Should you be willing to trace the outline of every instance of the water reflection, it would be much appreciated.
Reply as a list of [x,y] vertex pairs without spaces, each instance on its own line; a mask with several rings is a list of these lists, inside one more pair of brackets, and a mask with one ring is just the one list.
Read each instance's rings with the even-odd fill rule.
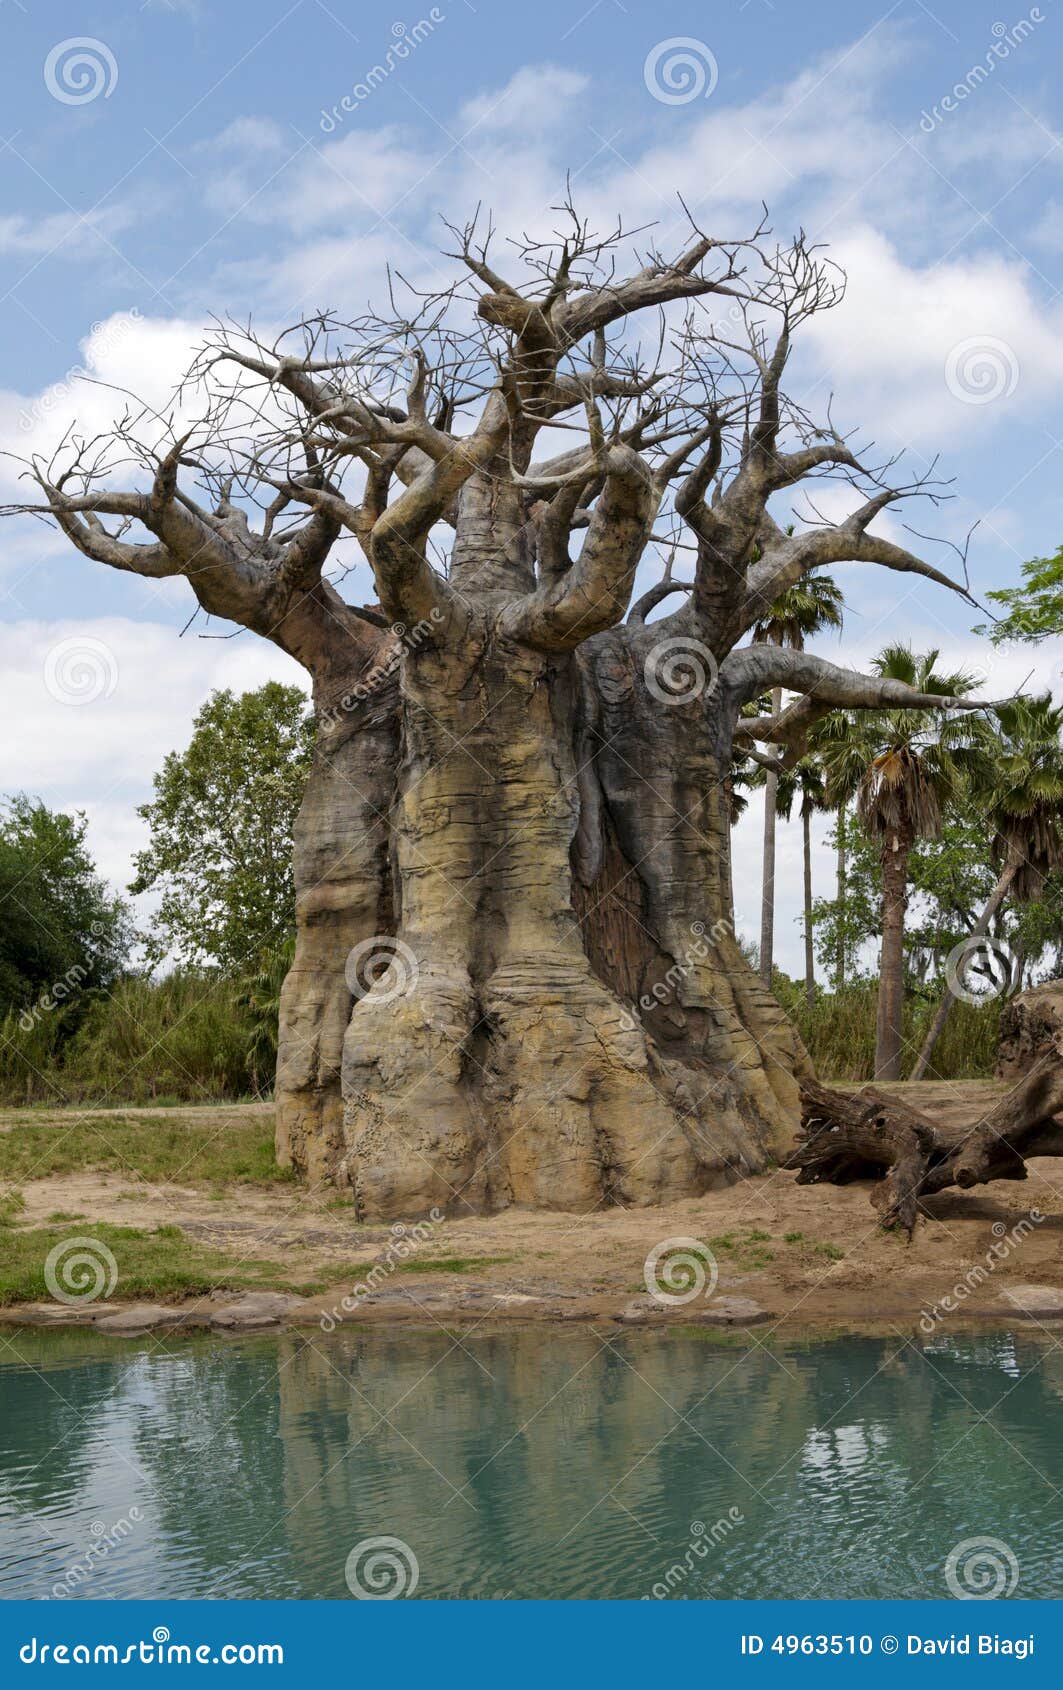
[[1063,1355],[1028,1335],[940,1337],[929,1348],[868,1336],[800,1346],[722,1347],[696,1335],[563,1328],[497,1332],[296,1333],[231,1343],[168,1339],[129,1347],[74,1333],[19,1334],[0,1365],[0,1595],[50,1596],[346,1597],[345,1556],[360,1539],[387,1534],[408,1542],[421,1566],[417,1596],[698,1597],[944,1595],[942,1563],[959,1539],[989,1533],[1009,1543],[1021,1565],[1018,1596],[1058,1595],[1063,1564],[1058,1521],[1063,1462],[1060,1426]]

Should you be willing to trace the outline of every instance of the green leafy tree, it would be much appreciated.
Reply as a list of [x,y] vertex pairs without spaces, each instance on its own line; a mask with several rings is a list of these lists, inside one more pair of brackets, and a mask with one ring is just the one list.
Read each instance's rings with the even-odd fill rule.
[[[998,877],[987,850],[986,816],[968,796],[961,811],[945,817],[938,838],[914,843],[909,859],[909,909],[905,927],[905,976],[909,989],[927,998],[936,996],[949,952],[971,934]],[[973,959],[970,973],[985,978],[986,987],[1016,989],[1026,980],[1057,975],[1063,968],[1063,872],[1060,868],[1049,875],[1038,898],[1024,905],[1008,900],[994,914],[988,932],[993,945]],[[851,974],[856,980],[868,978],[870,949],[880,941],[882,879],[880,846],[855,824],[848,828],[851,849],[844,897],[816,898],[813,913],[817,958],[824,967],[834,967],[840,934],[852,962]],[[1006,980],[1002,977],[1000,960],[1009,951],[1014,960]]]
[[[974,781],[974,797],[994,829],[990,855],[998,871],[994,885],[969,935],[976,939],[987,935],[998,910],[1009,895],[1023,904],[1039,896],[1049,874],[1063,862],[1063,709],[1054,706],[1049,695],[1014,700],[996,710],[998,726],[982,778]],[[922,1079],[956,995],[949,980],[916,1062],[911,1078]]]
[[76,1007],[90,992],[108,987],[118,974],[129,951],[132,933],[126,906],[105,886],[85,845],[87,818],[53,811],[39,801],[23,794],[13,797],[0,814],[0,1017],[13,1014],[35,1019],[45,1013],[58,1013],[68,1028],[76,1019]]
[[281,950],[294,927],[292,832],[312,757],[313,724],[301,689],[272,682],[238,697],[228,690],[214,692],[196,716],[192,737],[184,751],[169,754],[154,782],[154,800],[138,809],[152,831],[149,847],[137,856],[132,892],[159,891],[162,899],[148,948],[151,961],[171,953],[187,964],[213,963],[242,975]]
[[[949,715],[930,709],[909,711],[884,710],[827,718],[822,735],[822,754],[831,801],[854,800],[859,821],[879,847],[882,875],[881,926],[882,938],[876,1035],[875,1078],[898,1079],[901,1073],[904,990],[904,934],[909,885],[909,861],[915,840],[937,838],[947,806],[957,799],[974,764],[982,757],[980,724],[968,715]],[[872,665],[876,673],[941,697],[964,697],[977,685],[974,677],[963,671],[944,674],[937,671],[938,650],[917,656],[905,645],[887,647]]]
[[1035,643],[1063,631],[1063,547],[1051,558],[1036,558],[1022,565],[1022,586],[988,592],[988,598],[1004,607],[1005,615],[994,623],[980,626],[976,631],[986,633],[998,644],[1013,640]]

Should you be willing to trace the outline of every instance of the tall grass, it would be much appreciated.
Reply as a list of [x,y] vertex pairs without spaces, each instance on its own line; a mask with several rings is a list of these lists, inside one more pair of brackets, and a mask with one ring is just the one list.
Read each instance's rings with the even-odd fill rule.
[[[778,992],[799,1031],[821,1079],[861,1082],[874,1077],[875,1031],[878,981],[855,982],[838,993],[819,993],[811,1010],[805,1001],[802,988],[793,989],[788,981]],[[938,1042],[926,1078],[931,1079],[972,1079],[992,1076],[996,1061],[1001,1000],[974,1004],[956,1001]],[[937,1004],[937,999],[925,1000],[909,995],[904,1012],[904,1070],[911,1068]]]
[[[89,1005],[75,1034],[65,1037],[61,1015],[45,1015],[27,1031],[12,1014],[0,1023],[0,1102],[10,1105],[73,1102],[87,1104],[222,1101],[268,1093],[273,1083],[278,985],[284,969],[279,963],[275,973],[246,983],[204,973],[178,972],[158,981],[131,976]],[[839,993],[820,993],[810,1010],[801,985],[777,974],[774,989],[796,1024],[821,1078],[857,1082],[873,1078],[877,981],[856,982]],[[995,1066],[1000,1004],[973,1005],[957,1001],[936,1048],[928,1078],[961,1079],[991,1076]],[[936,1003],[909,995],[905,1010],[906,1064],[912,1063]]]
[[63,1042],[57,1017],[46,1017],[29,1032],[23,1032],[14,1016],[0,1024],[0,1099],[10,1104],[71,1101],[85,1103],[149,1103],[163,1098],[195,1103],[260,1094],[272,1085],[273,1051],[269,1039],[263,1040],[257,1016],[238,985],[217,974],[178,972],[158,981],[138,976],[120,981],[111,993],[90,1003],[76,1032]]

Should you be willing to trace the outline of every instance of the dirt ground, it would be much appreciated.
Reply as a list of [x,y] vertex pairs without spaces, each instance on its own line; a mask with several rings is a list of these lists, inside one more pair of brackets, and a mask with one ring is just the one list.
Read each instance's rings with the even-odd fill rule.
[[[794,1327],[867,1325],[882,1321],[931,1322],[947,1298],[946,1318],[1003,1320],[1019,1313],[1007,1293],[1017,1287],[1056,1289],[1063,1318],[1063,1174],[1058,1160],[1031,1161],[1029,1179],[931,1198],[911,1243],[880,1230],[867,1185],[799,1187],[793,1174],[777,1171],[665,1207],[624,1211],[618,1207],[583,1215],[509,1210],[489,1218],[453,1217],[404,1229],[354,1224],[333,1193],[316,1193],[299,1186],[231,1187],[222,1195],[170,1185],[155,1187],[115,1174],[79,1172],[25,1183],[21,1224],[42,1225],[58,1210],[92,1221],[148,1228],[171,1224],[242,1261],[280,1261],[295,1279],[328,1279],[332,1290],[292,1308],[289,1318],[369,1321],[430,1318],[434,1320],[624,1318],[630,1321],[673,1319]],[[719,1271],[715,1289],[672,1305],[646,1295],[645,1260],[664,1240],[693,1239],[708,1247]],[[922,1107],[956,1123],[977,1119],[999,1088],[989,1083],[928,1083],[900,1088]],[[166,1112],[168,1116],[216,1117],[222,1126],[247,1114],[236,1108]],[[18,1131],[18,1116],[7,1114],[0,1130]],[[1038,1318],[1051,1319],[1050,1298],[1039,1306]]]

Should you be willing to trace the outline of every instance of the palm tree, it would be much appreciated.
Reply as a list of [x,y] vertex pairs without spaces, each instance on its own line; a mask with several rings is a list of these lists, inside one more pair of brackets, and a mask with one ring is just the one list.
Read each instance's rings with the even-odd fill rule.
[[[955,800],[972,770],[982,762],[984,730],[966,714],[954,716],[930,710],[885,710],[827,717],[821,732],[821,750],[831,802],[855,799],[856,813],[871,837],[880,842],[882,871],[882,940],[876,1034],[875,1078],[900,1079],[904,993],[904,927],[907,904],[909,855],[916,840],[938,836],[945,806]],[[967,672],[937,673],[938,650],[916,656],[908,646],[886,647],[871,667],[878,676],[900,680],[922,692],[945,697],[965,697],[978,682]]]
[[[752,643],[768,643],[801,651],[810,637],[828,628],[841,629],[844,604],[842,592],[829,575],[812,572],[788,588],[773,601],[764,617],[753,626]],[[770,770],[765,781],[760,958],[760,974],[766,985],[771,985],[773,955],[775,888],[775,855],[778,776]],[[782,707],[782,689],[776,688],[772,694],[772,712],[778,716]]]
[[814,813],[829,808],[823,769],[813,752],[808,752],[792,769],[778,775],[777,810],[789,821],[795,803],[799,797],[803,842],[803,926],[805,961],[805,989],[807,1006],[812,1009],[815,1001],[814,953],[812,916],[813,898],[811,836],[811,818]]
[[[985,780],[975,780],[972,795],[994,830],[991,852],[999,876],[968,938],[977,939],[986,935],[1007,896],[1022,904],[1038,897],[1047,875],[1063,861],[1063,707],[1054,706],[1049,694],[1017,699],[997,708],[997,730],[992,736]],[[912,1080],[922,1079],[956,995],[949,982],[912,1071]]]
[[836,840],[836,896],[840,915],[843,919],[839,923],[835,975],[835,990],[840,992],[845,985],[846,963],[846,939],[844,921],[848,876],[847,847],[847,823],[846,804],[844,799],[837,805],[835,834]]

